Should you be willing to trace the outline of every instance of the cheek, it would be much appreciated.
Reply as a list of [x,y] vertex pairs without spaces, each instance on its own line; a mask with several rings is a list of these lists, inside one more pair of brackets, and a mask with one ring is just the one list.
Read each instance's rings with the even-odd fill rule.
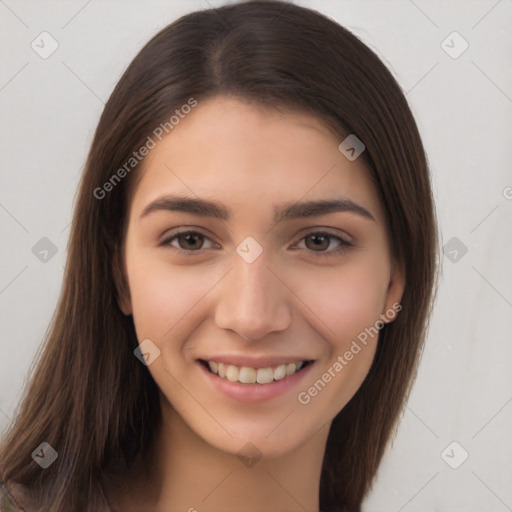
[[298,295],[310,311],[309,316],[314,326],[334,348],[342,348],[359,334],[363,330],[376,322],[383,311],[385,303],[387,287],[386,271],[381,262],[361,258],[359,261],[336,268],[318,268],[310,272],[302,272],[300,281],[294,289],[298,291]]
[[315,313],[315,317],[310,315],[315,327],[323,337],[327,347],[326,357],[321,360],[318,370],[304,385],[297,399],[312,416],[332,419],[347,404],[357,391],[366,377],[371,366],[377,346],[379,329],[375,329],[384,308],[387,287],[386,268],[376,262],[371,265],[362,260],[356,264],[352,264],[322,273],[317,273],[315,278],[311,277],[303,282],[303,292],[308,297],[307,306]]
[[215,281],[215,273],[205,273],[198,279],[197,272],[194,268],[185,266],[173,266],[161,259],[151,258],[141,254],[133,256],[127,269],[133,313],[133,318],[139,339],[145,337],[154,338],[155,343],[160,344],[168,333],[180,323],[180,319],[186,319],[185,323],[194,317],[194,312]]

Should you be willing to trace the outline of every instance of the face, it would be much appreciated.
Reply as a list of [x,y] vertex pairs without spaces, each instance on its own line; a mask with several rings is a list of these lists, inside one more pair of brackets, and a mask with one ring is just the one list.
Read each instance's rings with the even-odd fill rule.
[[405,280],[392,259],[382,207],[361,158],[350,161],[337,149],[341,141],[320,120],[305,114],[269,112],[235,99],[219,97],[200,104],[152,149],[144,161],[140,178],[132,197],[122,259],[128,287],[119,304],[125,314],[132,314],[139,342],[149,339],[150,371],[161,392],[162,407],[172,412],[186,427],[209,444],[227,452],[237,453],[246,442],[252,442],[264,455],[278,456],[302,444],[332,420],[357,391],[369,370],[378,341],[378,328],[395,317]]

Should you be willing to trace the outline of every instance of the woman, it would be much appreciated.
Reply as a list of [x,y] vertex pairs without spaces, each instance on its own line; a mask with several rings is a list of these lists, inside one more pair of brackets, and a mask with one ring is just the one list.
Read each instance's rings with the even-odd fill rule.
[[348,31],[317,12],[282,2],[253,1],[192,13],[164,28],[139,52],[118,83],[101,116],[82,179],[72,225],[63,290],[42,356],[16,419],[1,446],[0,465],[4,504],[1,510],[116,511],[357,511],[368,490],[408,395],[415,374],[432,307],[437,263],[436,225],[426,157],[413,116],[396,81],[375,54]]

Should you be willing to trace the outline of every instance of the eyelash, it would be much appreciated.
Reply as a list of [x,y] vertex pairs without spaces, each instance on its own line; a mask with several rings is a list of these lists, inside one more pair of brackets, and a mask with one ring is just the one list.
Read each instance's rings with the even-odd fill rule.
[[[339,246],[333,250],[329,251],[316,251],[308,250],[308,252],[314,253],[316,257],[330,257],[343,254],[345,252],[349,249],[355,246],[355,244],[338,236],[326,231],[312,231],[301,238],[299,242],[306,239],[309,236],[313,235],[326,237],[330,239],[334,239],[339,242]],[[164,238],[159,244],[159,246],[164,247],[166,246],[180,254],[193,257],[203,252],[201,249],[195,250],[187,250],[172,246],[171,247],[171,242],[181,236],[186,235],[198,235],[206,239],[210,238],[199,231],[185,230],[184,231],[178,232]]]

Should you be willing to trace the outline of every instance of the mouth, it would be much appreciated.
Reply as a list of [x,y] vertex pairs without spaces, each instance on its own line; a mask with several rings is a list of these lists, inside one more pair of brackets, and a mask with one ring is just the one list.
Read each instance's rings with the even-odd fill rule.
[[313,360],[308,360],[292,361],[273,366],[269,366],[256,368],[249,366],[239,366],[218,361],[198,359],[198,362],[210,373],[226,381],[247,385],[254,385],[263,386],[285,379],[303,371],[315,361]]

